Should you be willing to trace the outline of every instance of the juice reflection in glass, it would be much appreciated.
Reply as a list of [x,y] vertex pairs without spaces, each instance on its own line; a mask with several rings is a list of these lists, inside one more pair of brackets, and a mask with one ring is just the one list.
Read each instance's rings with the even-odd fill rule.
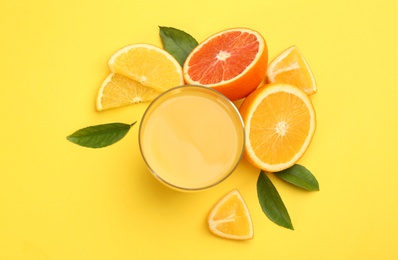
[[149,105],[141,121],[139,132],[139,143],[142,155],[146,164],[155,177],[166,185],[179,190],[195,191],[211,187],[221,182],[231,174],[241,160],[244,144],[244,131],[242,119],[233,103],[216,91],[207,87],[186,85],[174,88],[163,93]]

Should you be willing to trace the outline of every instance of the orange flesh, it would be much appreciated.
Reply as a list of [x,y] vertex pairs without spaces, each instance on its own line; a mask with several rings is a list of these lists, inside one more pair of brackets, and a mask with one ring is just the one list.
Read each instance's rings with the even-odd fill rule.
[[280,62],[276,68],[277,69],[278,67],[283,68],[288,68],[290,67],[292,69],[287,70],[282,73],[275,76],[275,82],[288,82],[291,84],[298,86],[303,85],[303,83],[308,85],[312,82],[311,77],[303,68],[306,68],[306,66],[297,52],[298,51],[292,51],[284,60],[280,61]]
[[[244,206],[239,200],[236,195],[232,195],[225,204],[221,205],[218,209],[212,220],[215,222],[219,222],[217,229],[222,232],[228,234],[232,234],[238,236],[244,236],[250,233],[250,223],[246,214]],[[239,225],[236,224],[239,223]]]
[[[278,62],[270,73],[273,75],[268,75],[268,82],[275,83],[288,83],[298,87],[305,91],[308,94],[313,94],[316,92],[316,88],[312,73],[306,62],[303,57],[300,53],[297,48],[293,48],[287,55],[287,56],[280,60]],[[269,78],[272,77],[272,79]]]
[[235,31],[233,32],[223,34],[211,40],[209,43],[205,44],[197,54],[192,56],[189,65],[189,74],[192,80],[200,82],[202,84],[213,84],[232,79],[243,72],[253,61],[259,51],[259,43],[254,35],[244,32],[239,32]]
[[300,149],[309,134],[311,120],[309,112],[303,101],[294,95],[284,92],[280,92],[271,94],[260,103],[251,120],[250,139],[252,146],[257,148],[254,151],[256,155],[261,161],[265,161],[272,164],[277,164],[289,161]]

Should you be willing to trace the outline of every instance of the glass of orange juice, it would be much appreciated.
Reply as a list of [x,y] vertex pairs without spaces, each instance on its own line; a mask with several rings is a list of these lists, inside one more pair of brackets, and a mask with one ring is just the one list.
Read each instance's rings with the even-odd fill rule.
[[149,105],[142,118],[139,130],[139,145],[142,156],[148,168],[157,179],[169,187],[184,191],[197,191],[215,186],[227,178],[236,168],[242,157],[245,140],[243,122],[237,109],[233,103],[220,93],[210,88],[202,86],[184,85],[167,90],[160,95]]

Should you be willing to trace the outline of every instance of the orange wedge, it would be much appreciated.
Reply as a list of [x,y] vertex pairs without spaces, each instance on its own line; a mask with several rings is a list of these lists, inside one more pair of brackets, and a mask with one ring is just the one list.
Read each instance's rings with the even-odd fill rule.
[[250,214],[248,209],[241,195],[238,190],[234,189],[217,202],[211,211],[208,217],[208,225],[211,232],[216,235],[224,238],[238,240],[245,240],[252,239],[254,235],[252,222]]
[[211,87],[223,94],[231,100],[237,100],[245,97],[251,92],[259,86],[265,76],[268,60],[268,51],[266,43],[263,37],[257,32],[253,30],[245,28],[232,28],[216,33],[197,46],[188,56],[183,66],[183,70],[185,81],[189,84],[202,85]]
[[111,56],[108,62],[108,66],[112,72],[120,74],[138,82],[145,86],[150,87],[160,92],[162,92],[173,87],[179,86],[184,84],[181,66],[173,56],[161,48],[148,44],[132,44],[121,49]]
[[246,143],[244,153],[245,158],[255,166],[260,169],[270,172],[277,172],[288,168],[295,164],[302,156],[312,141],[316,126],[315,110],[308,95],[299,88],[289,84],[278,83],[263,86],[257,89],[248,96],[242,103],[239,109],[245,126],[246,138]]
[[316,83],[313,75],[307,62],[302,54],[296,46],[292,46],[278,55],[269,65],[266,74],[266,83],[287,83],[298,87],[308,94],[308,95],[315,94],[317,90]]
[[106,110],[139,103],[151,101],[157,97],[160,93],[152,88],[144,86],[140,83],[124,76],[116,73],[110,73],[103,82],[99,89],[97,94],[96,107],[98,111]]

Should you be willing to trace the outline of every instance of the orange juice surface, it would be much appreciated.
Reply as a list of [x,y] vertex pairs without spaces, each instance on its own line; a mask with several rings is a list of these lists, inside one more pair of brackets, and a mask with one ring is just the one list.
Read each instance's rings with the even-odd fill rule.
[[225,179],[235,168],[241,157],[244,141],[244,133],[242,124],[239,114],[230,102],[216,92],[204,87],[184,86],[167,92],[153,103],[147,110],[141,123],[140,134],[140,145],[143,156],[148,166],[155,176],[170,186],[182,189],[193,190],[209,187]]

